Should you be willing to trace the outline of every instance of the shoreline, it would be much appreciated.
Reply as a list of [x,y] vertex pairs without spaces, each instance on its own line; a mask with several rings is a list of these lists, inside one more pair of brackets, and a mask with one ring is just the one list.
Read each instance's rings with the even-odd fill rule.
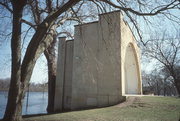
[[[33,90],[35,91],[30,90],[29,92],[48,92],[47,90],[43,90],[45,91],[41,90]],[[8,92],[10,90],[6,89],[0,89],[0,92]]]

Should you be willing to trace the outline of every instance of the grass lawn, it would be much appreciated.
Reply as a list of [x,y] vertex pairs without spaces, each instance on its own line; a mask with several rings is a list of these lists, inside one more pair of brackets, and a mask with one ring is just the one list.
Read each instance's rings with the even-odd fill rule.
[[122,107],[118,105],[110,107],[97,109],[86,110],[82,111],[78,111],[63,113],[48,115],[34,117],[24,118],[25,121],[179,121],[180,117],[180,98],[166,97],[156,97],[147,96],[143,97],[138,97],[134,99],[133,103],[130,104]]

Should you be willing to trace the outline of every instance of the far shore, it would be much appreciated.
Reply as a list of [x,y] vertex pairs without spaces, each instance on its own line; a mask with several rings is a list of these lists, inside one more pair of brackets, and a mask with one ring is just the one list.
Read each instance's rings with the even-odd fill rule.
[[[48,90],[31,90],[28,92],[48,92]],[[7,92],[10,90],[6,89],[0,89],[0,92],[4,92],[2,91]]]

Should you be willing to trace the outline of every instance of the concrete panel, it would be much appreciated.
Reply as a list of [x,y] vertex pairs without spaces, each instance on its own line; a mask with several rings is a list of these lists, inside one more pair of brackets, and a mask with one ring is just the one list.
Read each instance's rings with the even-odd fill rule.
[[100,15],[99,26],[99,38],[100,42],[99,46],[100,50],[99,54],[100,70],[98,73],[98,83],[99,95],[112,95],[110,94],[116,95],[120,95],[121,90],[120,89],[120,75],[121,77],[120,68],[120,60],[121,62],[120,55],[120,35],[119,37],[120,31],[120,13],[119,13],[113,12],[115,13],[108,13]]
[[109,96],[108,95],[104,95],[103,97],[103,95],[99,95],[98,98],[98,107],[104,107],[109,105]]
[[[75,26],[75,33],[74,50],[73,73],[73,78],[72,85],[73,83],[72,92],[72,98],[73,96],[72,105],[73,109],[78,107],[79,102],[76,102],[79,97],[79,94],[86,95],[87,98],[86,101],[89,102],[90,95],[96,95],[98,98],[98,106],[105,105],[109,105],[109,99],[105,101],[100,99],[99,97],[104,97],[101,95],[105,95],[104,98],[107,98],[106,95],[114,95],[119,96],[121,93],[121,86],[120,77],[121,73],[120,60],[121,62],[120,55],[120,35],[119,37],[120,31],[120,13],[109,13],[111,14],[100,15],[100,19],[99,22],[92,23],[79,26]],[[84,107],[89,107],[88,102]],[[115,101],[118,102],[118,97]],[[102,105],[101,103],[102,100]],[[95,101],[94,104],[95,106]]]
[[66,40],[65,55],[65,61],[64,76],[64,81],[65,79],[64,83],[63,98],[63,109],[66,110],[70,110],[71,108],[71,104],[72,88],[72,76],[73,60],[73,52],[74,44],[74,40],[68,40],[67,42]]
[[[97,95],[97,90],[98,76],[97,69],[98,71],[97,63],[98,43],[98,36],[95,35],[98,33],[98,24],[96,23],[91,23],[93,24],[89,24],[75,27],[75,34],[74,49],[73,68],[73,75],[72,86],[73,84],[72,91],[72,96],[73,98],[72,103],[72,107],[73,109],[81,107],[80,105],[85,104],[84,107],[87,107],[87,99],[80,101],[85,101],[83,102],[77,102],[75,101],[79,101],[79,95],[86,95],[86,97],[89,97],[91,95]],[[96,36],[91,36],[94,35]]]
[[97,98],[88,97],[87,100],[87,106],[90,107],[88,106],[92,107],[96,107],[97,105]]
[[65,37],[62,38],[60,38],[59,41],[58,65],[57,70],[58,73],[56,79],[55,99],[55,111],[57,111],[70,110],[71,106],[71,102],[72,88],[72,75],[73,51],[73,47],[74,45],[73,40],[67,42]]
[[63,92],[64,86],[63,88],[64,82],[64,73],[65,69],[64,71],[65,65],[65,51],[66,41],[65,43],[66,38],[64,37],[60,38],[59,37],[59,42],[58,53],[59,51],[58,55],[57,68],[57,73],[58,73],[56,78],[55,93],[55,100],[54,104],[55,108],[54,106],[55,111],[62,111],[63,107]]

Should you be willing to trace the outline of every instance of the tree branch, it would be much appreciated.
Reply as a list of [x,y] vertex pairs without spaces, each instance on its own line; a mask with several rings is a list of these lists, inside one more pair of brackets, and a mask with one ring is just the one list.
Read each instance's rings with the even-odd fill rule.
[[[158,14],[162,12],[163,11],[174,8],[179,5],[180,5],[180,4],[179,0],[175,0],[167,5],[163,7],[159,8],[158,6],[159,9],[154,12],[155,9],[157,9],[157,7],[153,9],[152,10],[152,11],[148,13],[144,13],[134,10],[131,8],[119,6],[108,0],[98,0],[104,2],[114,7],[115,8],[119,8],[119,9],[124,11],[128,11],[134,14],[141,16],[153,16]],[[177,2],[178,2],[177,4],[173,4]]]
[[31,27],[36,30],[37,28],[37,26],[28,21],[24,19],[21,19],[21,22],[26,24],[30,26]]
[[0,5],[4,7],[11,13],[13,13],[12,9],[6,4],[2,2],[0,2]]

